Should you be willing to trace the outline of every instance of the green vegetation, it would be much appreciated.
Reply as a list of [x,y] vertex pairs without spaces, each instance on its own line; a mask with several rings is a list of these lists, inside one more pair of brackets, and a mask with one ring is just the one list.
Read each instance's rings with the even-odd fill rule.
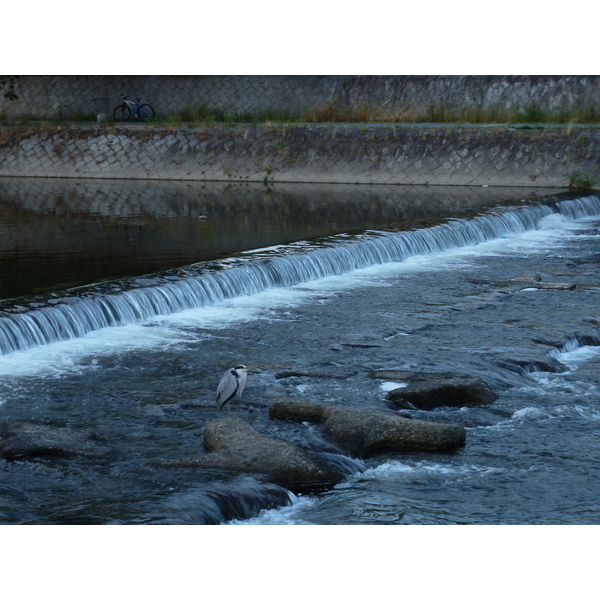
[[271,109],[252,111],[245,111],[237,113],[228,112],[217,108],[212,108],[205,105],[200,105],[199,107],[186,109],[164,116],[158,115],[156,121],[166,123],[179,125],[186,124],[210,126],[217,124],[228,126],[232,126],[243,123],[246,124],[254,124],[270,122],[282,123],[297,122],[290,110],[279,110]]
[[586,123],[591,124],[600,123],[600,111],[593,105],[582,105],[570,110],[551,111],[535,103],[522,107],[516,106],[508,109],[497,105],[485,107],[479,105],[464,107],[452,107],[442,103],[436,105],[432,104],[427,107],[418,107],[413,104],[389,110],[384,108],[363,103],[356,106],[344,106],[335,102],[329,102],[321,107],[307,110],[298,120],[304,122],[327,123],[341,122],[352,123],[431,123],[482,124],[488,123],[509,124],[527,124],[531,123],[564,124]]
[[541,124],[567,124],[584,123],[593,124],[600,123],[600,112],[593,106],[578,106],[571,110],[549,110],[536,103],[532,103],[523,107],[515,106],[509,109],[499,106],[448,107],[443,105],[429,107],[424,117],[419,118],[416,122],[466,123]]
[[33,123],[50,124],[57,126],[64,126],[70,123],[76,123],[87,124],[98,121],[96,115],[89,113],[66,113],[59,111],[54,115],[50,117],[45,116],[43,117],[33,114],[23,114],[17,117],[7,116],[5,112],[0,111],[0,126],[7,126],[29,125]]
[[588,173],[582,172],[575,172],[570,176],[569,189],[579,191],[588,191],[593,189],[595,182],[593,176]]
[[[232,127],[237,125],[319,123],[366,123],[415,124],[428,123],[451,124],[497,124],[522,125],[561,124],[571,127],[576,124],[600,124],[600,109],[593,105],[581,105],[568,110],[550,110],[536,103],[508,108],[501,106],[450,106],[443,103],[419,106],[413,104],[389,109],[362,102],[357,106],[346,106],[337,101],[330,101],[319,107],[314,107],[295,113],[287,109],[261,109],[232,112],[204,105],[189,108],[167,114],[158,113],[151,125],[162,126],[179,126],[208,127],[216,125]],[[8,118],[0,112],[0,125],[12,125],[25,124],[40,120],[57,124],[64,124],[72,122],[96,122],[96,115],[90,114],[58,113],[51,117],[40,117],[32,114],[24,115],[17,118]],[[0,77],[0,94],[2,87],[2,77]],[[137,120],[133,119],[129,122],[134,125]],[[110,115],[107,121],[113,121]]]

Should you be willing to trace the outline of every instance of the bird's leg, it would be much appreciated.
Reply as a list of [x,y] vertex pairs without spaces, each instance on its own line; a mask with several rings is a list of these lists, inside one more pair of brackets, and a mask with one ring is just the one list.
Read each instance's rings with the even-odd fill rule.
[[228,417],[230,417],[230,403],[228,403]]

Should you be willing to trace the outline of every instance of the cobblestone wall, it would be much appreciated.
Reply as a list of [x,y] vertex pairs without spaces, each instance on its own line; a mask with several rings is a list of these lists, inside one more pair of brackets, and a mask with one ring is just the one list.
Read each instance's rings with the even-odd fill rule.
[[358,107],[367,104],[389,114],[407,112],[414,117],[423,116],[434,106],[439,110],[459,107],[465,109],[496,107],[506,109],[537,106],[544,110],[567,111],[583,107],[600,111],[600,77],[596,76],[23,76],[18,78],[15,89],[19,99],[14,102],[6,101],[0,93],[0,112],[9,116],[28,115],[44,118],[60,116],[65,118],[110,111],[121,102],[121,94],[152,104],[159,115],[167,115],[180,111],[192,112],[200,107],[212,108],[226,113],[241,114],[274,111],[284,111],[301,118],[306,110],[332,103],[342,107]]
[[600,130],[510,129],[377,126],[262,126],[256,127],[169,128],[109,127],[83,128],[79,127],[26,129],[5,127],[0,133],[0,176],[151,179],[163,179],[269,183],[284,182],[460,185],[543,186],[567,187],[573,173],[586,173],[598,182],[600,159]]

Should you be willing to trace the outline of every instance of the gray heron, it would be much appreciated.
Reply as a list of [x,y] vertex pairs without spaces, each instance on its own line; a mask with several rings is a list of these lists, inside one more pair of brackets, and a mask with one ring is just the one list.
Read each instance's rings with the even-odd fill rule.
[[230,415],[230,401],[236,397],[241,398],[242,393],[246,384],[247,376],[246,367],[242,364],[226,371],[218,384],[216,400],[217,410],[220,412],[226,403],[228,408],[228,415]]

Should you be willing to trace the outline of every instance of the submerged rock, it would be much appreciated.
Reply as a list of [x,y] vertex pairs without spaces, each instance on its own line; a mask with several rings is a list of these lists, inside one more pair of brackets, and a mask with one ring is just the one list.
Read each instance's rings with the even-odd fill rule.
[[14,460],[52,456],[68,457],[73,456],[104,457],[111,451],[95,440],[87,433],[64,427],[58,427],[28,422],[2,422],[0,426],[0,457],[9,460]]
[[520,370],[526,373],[539,372],[560,373],[568,371],[568,367],[556,359],[550,356],[540,358],[510,358],[504,357],[496,361],[499,366],[508,370],[518,371]]
[[466,406],[487,405],[493,403],[498,397],[493,391],[480,377],[466,374],[437,373],[416,373],[408,371],[391,371],[376,371],[369,376],[378,379],[383,379],[402,382],[407,385],[389,391],[386,397],[388,401],[400,408],[415,408],[423,410],[429,410],[442,406]]
[[229,417],[212,421],[207,424],[204,433],[204,442],[210,453],[185,459],[161,461],[161,466],[176,466],[223,469],[243,473],[263,474],[276,483],[294,491],[332,485],[342,480],[343,475],[319,458],[287,442],[266,437],[243,420],[235,417]]
[[331,407],[312,402],[282,398],[272,402],[269,409],[269,417],[276,419],[302,421],[312,421],[322,423],[322,434],[327,440],[353,456],[364,457],[378,452],[391,451],[417,451],[436,452],[453,451],[465,445],[466,436],[465,429],[461,425],[433,423],[427,421],[404,418],[392,412],[358,409]]
[[572,282],[547,282],[542,280],[541,274],[533,272],[525,272],[513,278],[507,279],[472,279],[470,283],[483,283],[513,286],[517,290],[535,289],[544,290],[566,290],[570,291],[576,289],[576,284]]
[[271,402],[269,409],[269,416],[274,419],[300,422],[305,421],[321,423],[325,422],[332,412],[333,408],[313,401],[283,398],[279,398]]
[[258,515],[260,511],[291,505],[293,497],[287,489],[272,483],[260,482],[250,475],[243,475],[226,482],[215,481],[193,486],[164,500],[164,507],[156,516],[152,523],[161,524],[190,525],[212,525],[224,523],[233,520],[248,519]]
[[285,370],[279,371],[274,374],[277,380],[295,377],[329,379],[345,379],[356,374],[356,371],[349,371],[340,373],[338,368],[335,372],[325,371],[308,371],[287,369]]

